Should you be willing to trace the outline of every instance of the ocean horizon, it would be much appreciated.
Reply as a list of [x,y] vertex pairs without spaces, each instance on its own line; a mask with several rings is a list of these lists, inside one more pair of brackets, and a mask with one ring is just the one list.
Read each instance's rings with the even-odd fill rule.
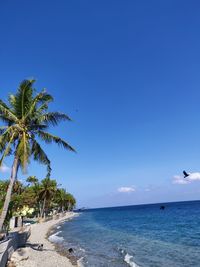
[[[76,255],[80,260],[82,266],[107,267],[123,267],[127,266],[136,267],[165,267],[169,266],[184,267],[192,267],[199,266],[200,258],[200,200],[194,200],[192,201],[169,202],[161,203],[145,204],[126,206],[111,207],[91,209],[85,210],[72,220],[68,222],[64,222],[57,227],[56,231],[51,237],[51,241],[57,243],[65,249],[72,247]],[[164,209],[159,208],[164,205]]]
[[196,199],[192,200],[185,200],[171,201],[161,202],[143,203],[135,204],[121,205],[111,206],[95,207],[84,207],[76,209],[75,212],[86,211],[90,210],[107,209],[113,208],[130,207],[148,205],[161,205],[173,203],[191,202],[200,202],[200,200]]

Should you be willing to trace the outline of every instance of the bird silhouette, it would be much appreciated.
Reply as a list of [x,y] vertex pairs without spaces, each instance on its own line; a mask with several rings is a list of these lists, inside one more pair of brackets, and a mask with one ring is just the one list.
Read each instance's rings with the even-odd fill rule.
[[185,178],[189,176],[189,174],[185,171],[183,171],[184,177]]

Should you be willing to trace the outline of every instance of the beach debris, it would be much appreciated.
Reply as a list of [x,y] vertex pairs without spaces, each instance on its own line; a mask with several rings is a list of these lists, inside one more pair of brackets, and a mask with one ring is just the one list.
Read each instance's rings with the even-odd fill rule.
[[43,244],[39,244],[37,248],[39,252],[40,251],[44,251],[43,250],[44,245]]

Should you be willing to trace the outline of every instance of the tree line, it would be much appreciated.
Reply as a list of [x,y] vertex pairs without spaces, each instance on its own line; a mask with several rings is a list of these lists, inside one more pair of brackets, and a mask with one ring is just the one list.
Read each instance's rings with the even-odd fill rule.
[[[57,183],[56,180],[48,178],[48,177],[40,181],[34,176],[29,176],[26,180],[25,184],[19,181],[15,181],[7,214],[5,221],[5,225],[8,226],[10,219],[14,216],[27,216],[32,217],[36,216],[42,218],[49,214],[54,214],[52,213],[59,212],[70,211],[76,206],[76,201],[73,195],[67,192],[64,188],[60,188]],[[0,184],[0,211],[2,210],[6,195],[7,190],[9,185],[9,180],[2,181],[1,179]]]

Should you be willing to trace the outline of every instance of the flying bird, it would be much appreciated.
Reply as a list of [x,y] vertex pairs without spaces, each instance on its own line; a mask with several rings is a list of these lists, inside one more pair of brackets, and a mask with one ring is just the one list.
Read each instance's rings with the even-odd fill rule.
[[186,171],[183,171],[184,178],[187,178],[189,175]]

